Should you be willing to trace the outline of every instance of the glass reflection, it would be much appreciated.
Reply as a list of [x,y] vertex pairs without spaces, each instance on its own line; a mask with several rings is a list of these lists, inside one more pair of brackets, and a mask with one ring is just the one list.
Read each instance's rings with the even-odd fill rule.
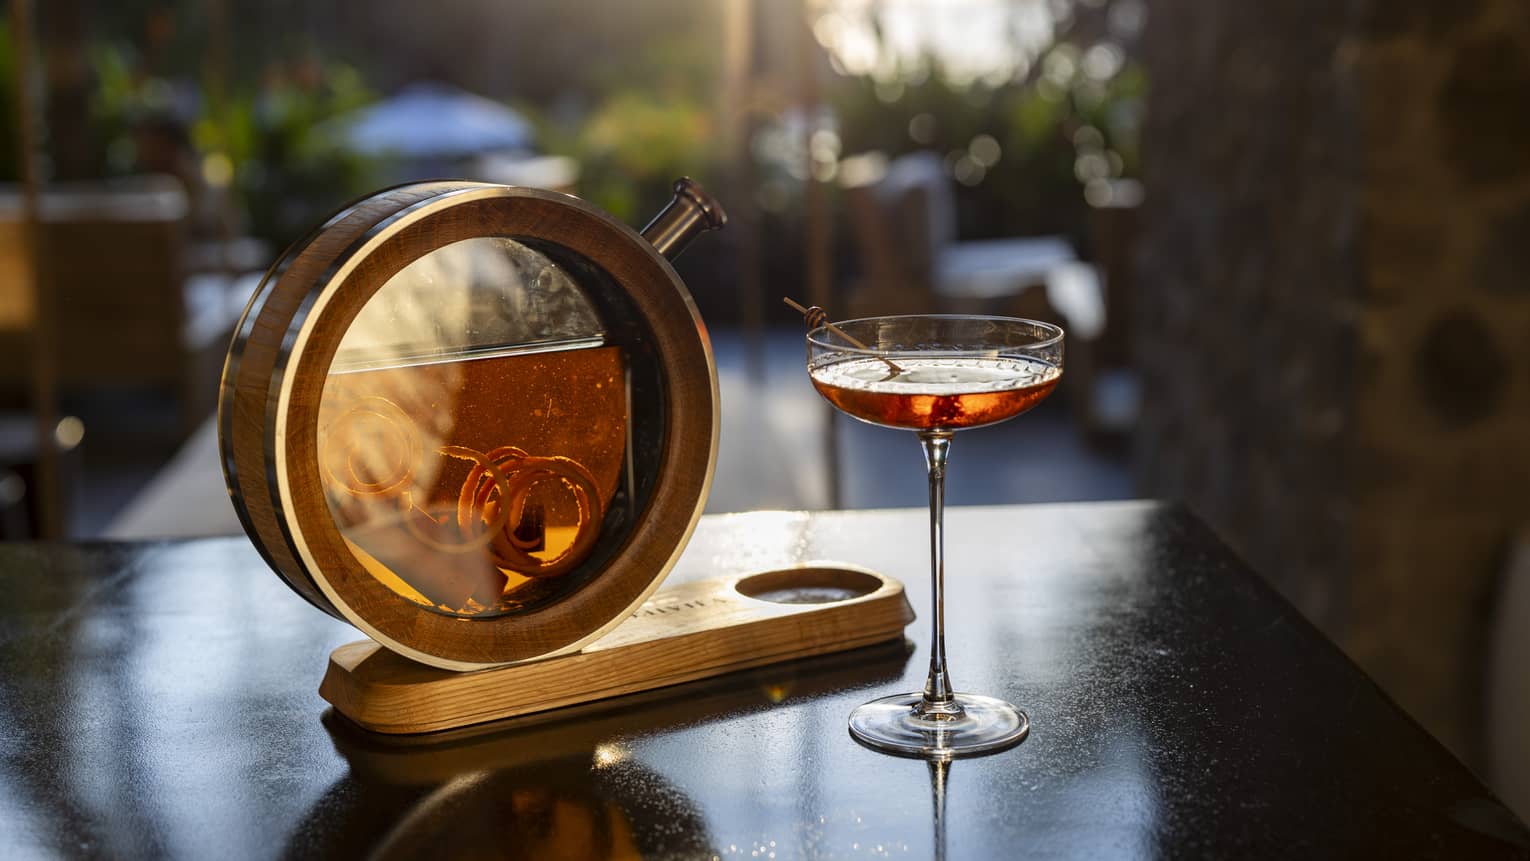
[[951,759],[936,759],[927,760],[927,769],[929,773],[931,790],[934,840],[934,858],[938,861],[943,861],[946,857],[946,835],[945,831],[946,811],[946,792],[947,780],[951,765]]
[[564,267],[524,244],[502,237],[479,237],[437,248],[400,270],[367,301],[343,336],[325,384],[318,417],[318,457],[325,498],[351,553],[373,577],[410,602],[449,615],[477,618],[504,615],[557,598],[578,587],[578,578],[565,578],[590,557],[621,484],[629,437],[627,366],[623,348],[609,344],[596,305]]
[[344,336],[331,368],[337,372],[493,351],[503,348],[600,342],[606,333],[590,298],[568,272],[540,252],[510,238],[477,236],[435,249],[402,268],[363,307]]

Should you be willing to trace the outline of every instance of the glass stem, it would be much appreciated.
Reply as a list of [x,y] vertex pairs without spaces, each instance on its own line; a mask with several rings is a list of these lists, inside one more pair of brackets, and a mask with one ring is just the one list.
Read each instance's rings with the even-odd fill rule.
[[933,603],[932,638],[930,668],[921,703],[917,708],[918,714],[937,718],[958,716],[962,710],[955,700],[947,669],[944,638],[943,589],[944,568],[943,547],[943,486],[948,453],[952,435],[950,431],[922,431],[918,435],[922,445],[927,465],[929,488],[931,571]]

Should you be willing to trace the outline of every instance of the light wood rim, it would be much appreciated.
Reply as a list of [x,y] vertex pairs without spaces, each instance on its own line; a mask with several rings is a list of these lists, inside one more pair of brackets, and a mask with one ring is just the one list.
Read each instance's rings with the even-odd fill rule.
[[274,446],[269,442],[268,411],[275,397],[284,336],[303,300],[330,276],[337,264],[367,232],[400,208],[448,192],[482,184],[455,182],[434,182],[400,186],[354,201],[289,248],[267,273],[242,315],[226,358],[220,388],[218,414],[220,453],[230,500],[249,537],[270,566],[291,588],[313,605],[338,618],[343,618],[325,597],[297,559],[297,553],[280,512],[271,463]]

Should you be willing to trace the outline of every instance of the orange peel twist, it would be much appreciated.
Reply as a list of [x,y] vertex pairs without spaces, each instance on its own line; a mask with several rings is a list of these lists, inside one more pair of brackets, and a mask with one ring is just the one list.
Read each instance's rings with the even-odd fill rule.
[[[500,446],[485,453],[465,446],[445,445],[436,450],[439,455],[473,463],[458,495],[455,525],[439,521],[413,503],[409,489],[416,472],[422,446],[414,421],[392,401],[376,395],[362,398],[321,429],[323,474],[331,483],[352,496],[398,499],[406,530],[426,547],[443,553],[462,554],[485,548],[496,566],[534,579],[562,576],[583,560],[598,539],[604,510],[596,482],[589,469],[565,456],[532,456],[517,446]],[[528,501],[537,484],[554,480],[570,491],[579,510],[578,525],[572,544],[553,558],[541,559],[531,554],[543,536],[523,538],[516,535],[525,518]],[[385,452],[384,475],[374,480],[358,457],[363,450]],[[359,434],[354,428],[356,422],[376,422],[381,429]],[[343,475],[337,473],[337,465],[344,463]]]
[[[438,530],[444,526],[423,513],[415,514],[413,506],[404,518],[404,525],[416,539],[432,549],[447,553],[461,554],[482,548],[494,541],[496,535],[506,527],[509,514],[508,509],[487,517],[479,524],[464,524],[459,518],[457,536],[444,540],[429,535],[416,521],[422,519],[431,524],[431,529]],[[472,473],[489,478],[489,488],[499,490],[504,497],[513,492],[509,477],[488,456],[468,447],[449,445],[438,448],[440,455],[476,462]]]
[[[603,509],[594,477],[582,464],[563,456],[534,457],[515,447],[505,446],[493,450],[470,472],[459,495],[458,512],[459,530],[475,529],[478,522],[488,522],[493,536],[489,544],[493,561],[501,567],[532,578],[549,578],[563,575],[584,559],[598,538]],[[578,529],[570,546],[553,558],[540,560],[529,552],[536,540],[516,537],[515,530],[522,522],[527,501],[533,488],[547,480],[554,480],[570,489],[579,508]],[[508,489],[491,479],[491,468],[509,471]]]

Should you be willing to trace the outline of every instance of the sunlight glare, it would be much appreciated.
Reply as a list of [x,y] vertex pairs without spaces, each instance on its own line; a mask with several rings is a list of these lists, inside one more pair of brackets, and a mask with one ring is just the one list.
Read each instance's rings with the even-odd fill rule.
[[853,75],[869,75],[880,81],[902,81],[917,85],[930,60],[937,62],[952,82],[962,86],[978,81],[993,87],[1022,75],[1052,40],[1057,11],[1047,0],[869,0],[812,0],[813,34],[838,66]]

